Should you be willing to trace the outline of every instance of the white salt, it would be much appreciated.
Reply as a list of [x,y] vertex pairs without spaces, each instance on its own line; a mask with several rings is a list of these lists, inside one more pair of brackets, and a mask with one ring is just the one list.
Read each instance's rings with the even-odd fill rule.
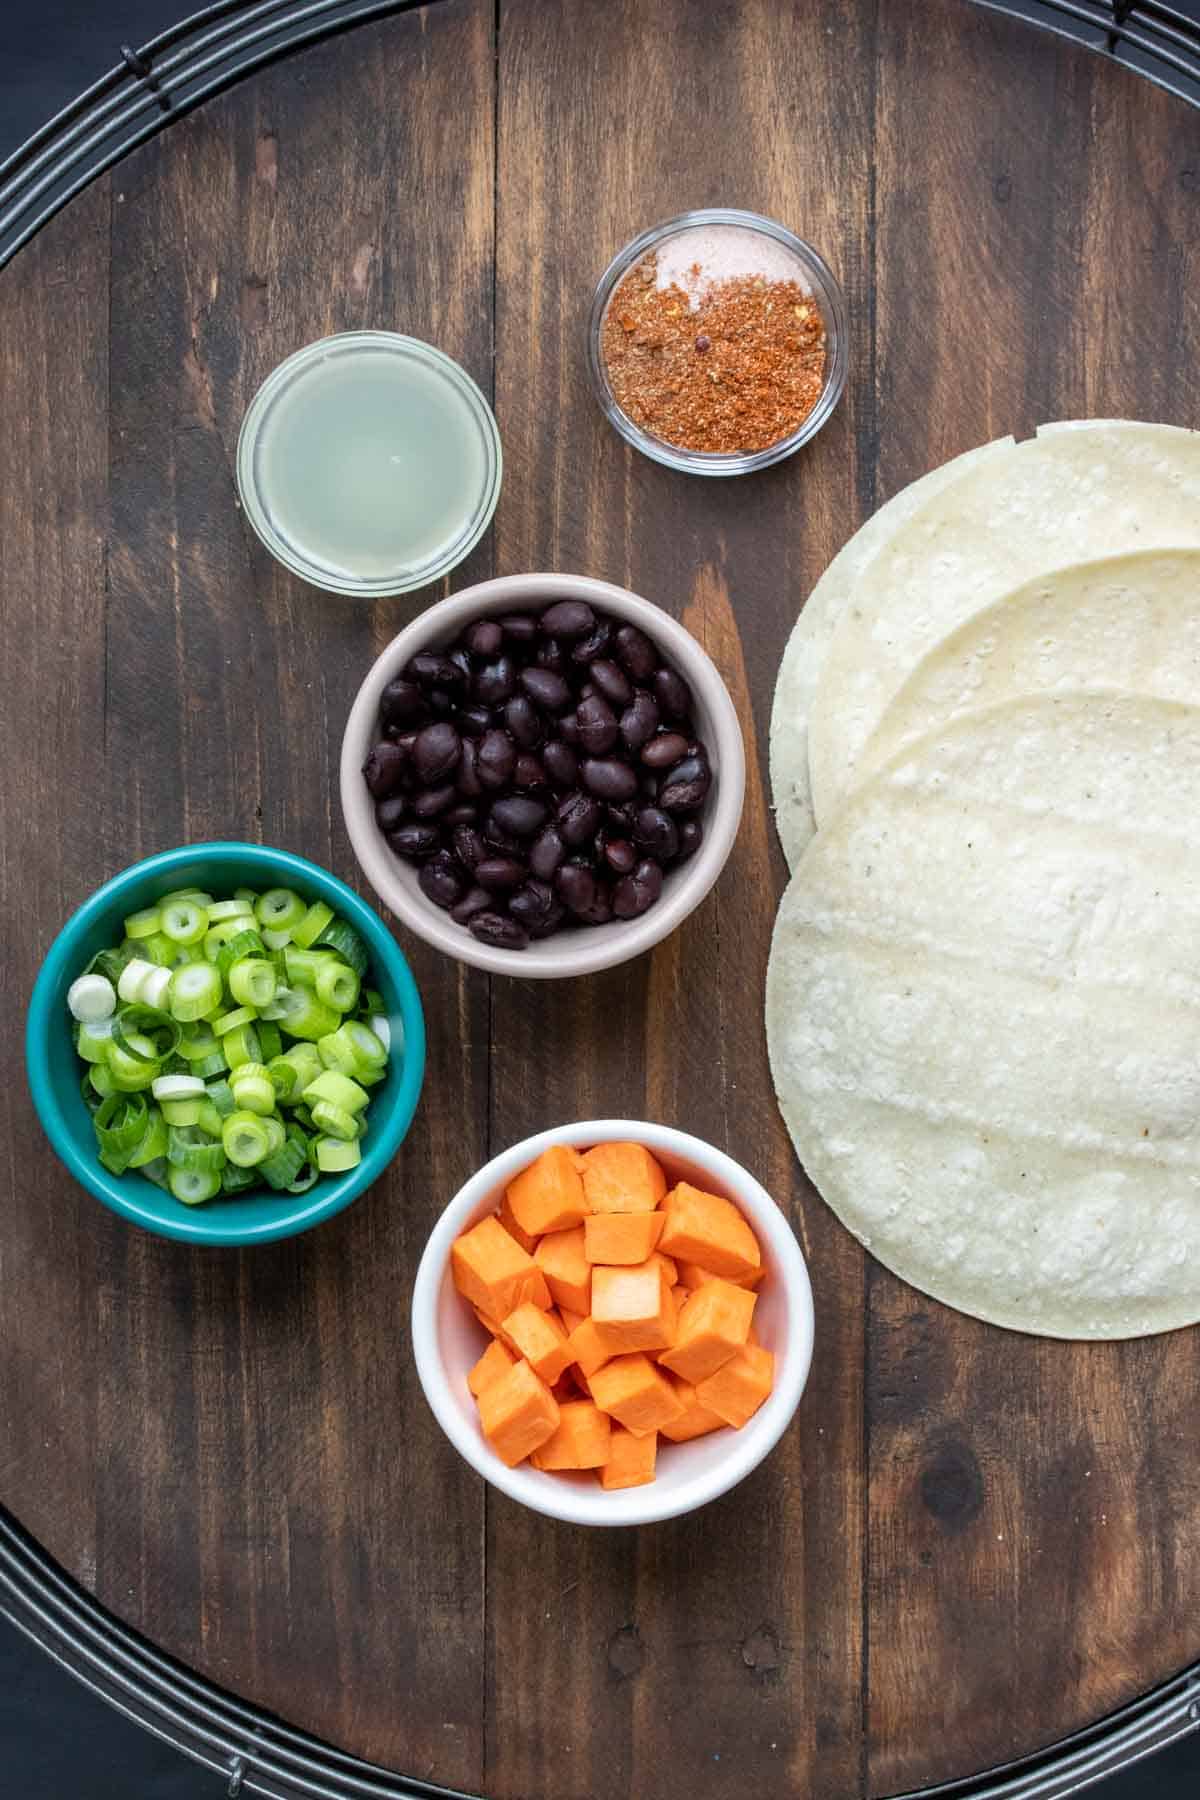
[[689,295],[689,310],[696,311],[712,288],[722,282],[743,277],[761,277],[770,282],[795,282],[806,294],[811,292],[802,264],[790,249],[769,235],[743,227],[718,224],[687,229],[665,240],[657,250],[656,288],[662,290],[675,285]]

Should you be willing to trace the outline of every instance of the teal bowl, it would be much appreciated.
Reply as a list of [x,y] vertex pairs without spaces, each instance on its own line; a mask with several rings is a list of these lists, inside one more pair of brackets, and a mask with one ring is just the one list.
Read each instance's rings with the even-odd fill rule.
[[[318,866],[289,852],[253,844],[214,842],[182,846],[139,862],[107,882],[73,915],[55,938],[35,983],[26,1028],[26,1064],[35,1107],[53,1148],[72,1175],[115,1213],[161,1236],[194,1244],[231,1246],[267,1242],[297,1234],[343,1210],[381,1174],[405,1138],[420,1095],[425,1065],[425,1030],[418,990],[404,955],[379,916],[342,882]],[[255,1194],[216,1199],[192,1208],[134,1172],[115,1178],[99,1164],[90,1115],[79,1092],[83,1067],[73,1048],[66,997],[71,982],[101,948],[121,940],[123,918],[184,885],[196,885],[223,896],[245,887],[291,886],[309,900],[323,900],[360,932],[370,955],[369,983],[384,997],[392,1035],[392,1055],[386,1080],[372,1091],[369,1132],[360,1165],[342,1175],[323,1177],[303,1195]]]

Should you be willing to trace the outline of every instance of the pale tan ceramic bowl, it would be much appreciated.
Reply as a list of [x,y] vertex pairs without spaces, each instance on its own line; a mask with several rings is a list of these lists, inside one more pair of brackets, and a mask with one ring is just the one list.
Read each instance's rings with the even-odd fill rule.
[[[660,608],[626,590],[584,576],[533,574],[500,578],[477,585],[431,607],[392,641],[370,670],[353,704],[344,734],[340,771],[341,802],[351,842],[362,870],[381,901],[411,930],[444,953],[490,972],[540,978],[575,976],[599,971],[638,956],[669,935],[706,896],[721,871],[735,840],[743,804],[745,777],[744,743],[732,699],[711,660],[693,636]],[[714,779],[703,814],[704,840],[696,856],[666,878],[660,901],[640,918],[591,928],[566,929],[519,952],[483,945],[425,897],[418,884],[416,869],[394,855],[376,824],[373,804],[362,777],[363,763],[378,734],[379,703],[383,688],[421,649],[446,646],[473,618],[547,604],[557,598],[578,598],[645,631],[693,689],[696,729],[708,748]]]

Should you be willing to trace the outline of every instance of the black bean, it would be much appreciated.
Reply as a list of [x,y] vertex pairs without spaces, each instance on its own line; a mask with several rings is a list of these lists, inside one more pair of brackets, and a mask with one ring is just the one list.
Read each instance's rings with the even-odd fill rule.
[[472,825],[463,825],[455,828],[452,837],[452,843],[454,854],[465,869],[472,873],[480,861],[484,860],[488,853],[480,832]]
[[659,708],[653,696],[647,690],[641,689],[636,692],[630,706],[622,713],[619,724],[621,737],[630,751],[637,752],[652,738],[659,725]]
[[458,708],[454,719],[460,734],[466,737],[476,738],[482,735],[492,724],[492,712],[482,705],[475,704]]
[[596,693],[580,702],[575,714],[578,725],[580,744],[584,751],[593,756],[602,755],[615,744],[618,734],[617,719],[612,709],[602,695]]
[[662,779],[656,771],[643,769],[639,781],[639,789],[643,798],[651,803],[657,803],[659,787]]
[[665,731],[652,738],[641,750],[640,761],[648,767],[658,770],[669,769],[688,753],[688,742],[680,733]]
[[520,673],[519,681],[526,694],[541,710],[552,713],[561,713],[569,706],[571,699],[570,689],[562,676],[551,670],[536,667],[523,669]]
[[464,633],[463,643],[469,652],[483,659],[491,660],[498,655],[502,647],[504,634],[500,623],[494,619],[482,618],[473,622]]
[[475,915],[493,906],[493,898],[484,889],[474,886],[465,893],[460,901],[453,907],[451,916],[461,925],[467,925]]
[[395,830],[403,823],[408,811],[408,802],[403,795],[395,794],[377,804],[375,811],[375,818],[380,829],[386,834]]
[[537,713],[526,695],[517,693],[506,704],[504,710],[504,723],[516,743],[524,749],[533,748],[542,737],[542,725]]
[[522,884],[527,879],[527,869],[513,857],[501,856],[485,857],[476,865],[473,872],[477,884],[493,893],[509,891]]
[[452,775],[458,766],[461,752],[461,740],[458,732],[449,721],[441,721],[425,727],[418,733],[413,750],[413,760],[417,775],[425,784],[434,784]]
[[435,826],[419,823],[407,823],[389,835],[387,840],[392,850],[405,859],[415,861],[431,854],[439,847],[440,835]]
[[615,636],[615,648],[618,659],[635,682],[644,683],[651,678],[658,663],[658,656],[652,641],[638,628],[630,624],[623,624],[617,630]]
[[595,799],[577,791],[566,797],[560,804],[556,816],[557,828],[564,841],[569,845],[576,848],[594,837],[600,823],[601,811]]
[[530,938],[540,939],[550,936],[559,928],[566,915],[566,909],[559,901],[554,900],[550,910],[540,922],[529,929]]
[[506,833],[515,838],[528,838],[537,833],[546,822],[547,808],[536,800],[525,795],[514,795],[497,801],[491,809],[491,818]]
[[380,701],[380,714],[384,725],[402,727],[422,724],[427,716],[426,703],[417,684],[403,677],[397,677],[387,683],[383,690]]
[[382,740],[371,748],[363,766],[363,777],[372,798],[378,801],[385,799],[398,787],[405,770],[407,759],[402,749],[394,741]]
[[635,772],[628,764],[616,758],[585,758],[582,764],[581,773],[583,785],[592,794],[606,801],[621,802],[630,799],[637,791],[638,784]]
[[539,644],[534,658],[536,666],[562,675],[569,665],[567,657],[562,645],[557,639],[549,639]]
[[590,677],[599,691],[614,707],[623,708],[632,703],[633,689],[626,675],[616,662],[600,657],[589,666]]
[[558,871],[555,880],[556,891],[569,910],[577,915],[585,913],[595,902],[597,889],[595,876],[590,868],[577,862],[563,863]]
[[524,949],[528,942],[528,934],[517,921],[495,911],[478,911],[469,919],[469,930],[478,940],[494,947],[515,950]]
[[600,619],[589,634],[571,646],[571,659],[573,663],[584,665],[607,653],[612,642],[612,627],[608,620]]
[[587,908],[577,915],[583,924],[597,926],[609,923],[613,916],[613,893],[608,883],[601,881],[597,881],[593,900]]
[[546,774],[542,763],[538,757],[529,752],[520,752],[517,757],[514,769],[513,784],[518,790],[528,790],[546,786]]
[[487,732],[479,742],[477,754],[477,767],[478,777],[483,786],[493,791],[505,787],[511,780],[516,760],[516,751],[512,741],[503,730],[493,728]]
[[692,696],[686,683],[680,675],[668,665],[664,665],[655,672],[652,685],[655,696],[664,715],[670,718],[679,720],[686,719],[692,707]]
[[522,645],[532,643],[537,635],[537,621],[532,615],[524,614],[507,615],[499,621],[501,625],[504,637],[508,642]]
[[454,906],[462,897],[466,884],[461,871],[448,851],[443,850],[434,855],[419,871],[418,881],[422,891],[435,905],[447,910]]
[[700,848],[704,834],[703,827],[699,820],[687,818],[679,823],[679,848],[675,861],[677,866],[689,859]]
[[508,902],[508,912],[526,928],[532,930],[543,924],[556,909],[556,902],[552,888],[540,880],[532,880],[525,883],[513,893]]
[[477,808],[472,802],[459,802],[446,812],[442,817],[442,824],[448,827],[455,827],[473,824],[477,817]]
[[426,689],[433,687],[456,688],[462,685],[464,677],[463,672],[449,657],[437,652],[420,652],[412,658],[405,672],[409,679],[416,682]]
[[561,787],[572,787],[577,779],[578,769],[578,759],[569,745],[556,739],[546,744],[542,754],[542,763],[546,773],[554,784]]
[[557,728],[560,739],[569,746],[576,746],[579,742],[579,728],[577,719],[574,713],[567,713],[557,721]]
[[516,665],[509,655],[502,655],[477,670],[473,680],[474,697],[483,704],[490,707],[502,705],[516,689]]
[[631,837],[636,819],[637,807],[631,801],[615,805],[609,803],[605,808],[607,825],[615,834]]
[[453,782],[420,789],[411,800],[411,809],[416,819],[429,820],[440,816],[453,806],[457,797],[457,790]]
[[662,783],[659,795],[659,804],[667,812],[691,812],[702,806],[711,785],[711,771],[707,763],[697,756],[686,757],[672,768]]
[[544,881],[551,880],[565,857],[566,845],[562,836],[554,827],[548,827],[537,836],[530,848],[529,855],[530,868],[534,876]]
[[460,760],[456,777],[456,782],[459,792],[468,799],[476,798],[483,792],[478,773],[478,748],[476,742],[469,738],[464,738],[461,745]]
[[592,631],[596,621],[592,608],[583,601],[567,599],[550,605],[543,613],[540,620],[540,630],[548,637],[572,640],[582,638]]
[[629,874],[634,868],[638,859],[634,845],[624,838],[609,838],[604,841],[603,852],[604,859],[611,870],[618,876]]
[[498,822],[489,815],[483,826],[483,835],[488,846],[488,854],[501,856],[519,860],[525,856],[525,850],[520,841],[502,828]]
[[679,842],[677,826],[666,812],[655,806],[645,806],[637,812],[634,829],[634,839],[638,846],[660,862],[670,861],[676,854]]
[[469,682],[473,672],[470,656],[466,648],[460,646],[450,650],[447,654],[446,660],[458,670],[464,686]]
[[650,908],[660,897],[663,883],[663,872],[658,863],[648,858],[639,863],[634,871],[617,882],[613,895],[613,912],[617,918],[630,919],[639,916]]
[[455,708],[455,699],[448,689],[440,687],[429,688],[427,696],[430,712],[435,719],[444,720],[450,718]]

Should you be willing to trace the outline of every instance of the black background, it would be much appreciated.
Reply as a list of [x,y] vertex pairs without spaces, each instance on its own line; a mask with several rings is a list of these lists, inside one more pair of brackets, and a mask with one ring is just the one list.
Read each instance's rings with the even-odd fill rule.
[[[211,1800],[226,1793],[226,1781],[202,1771],[96,1699],[0,1619],[0,1797],[10,1800]],[[0,159],[19,145],[29,134],[118,60],[120,44],[138,45],[188,14],[188,0],[0,0]],[[1196,1800],[1200,1792],[1200,1733],[1091,1791],[1100,1800]]]

